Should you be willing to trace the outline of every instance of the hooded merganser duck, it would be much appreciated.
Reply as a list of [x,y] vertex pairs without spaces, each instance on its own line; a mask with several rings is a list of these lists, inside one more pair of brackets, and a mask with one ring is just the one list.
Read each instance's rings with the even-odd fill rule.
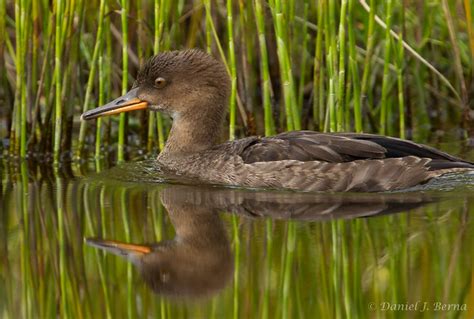
[[307,191],[355,191],[372,192],[398,190],[424,183],[432,178],[448,173],[474,169],[474,164],[427,146],[396,138],[369,134],[345,133],[322,133],[311,131],[291,131],[268,137],[253,136],[220,144],[217,143],[225,117],[230,91],[230,80],[224,65],[205,52],[196,49],[161,53],[150,58],[139,72],[133,87],[128,93],[101,107],[85,112],[81,118],[85,120],[140,109],[148,109],[165,113],[171,116],[173,123],[166,145],[157,158],[158,164],[167,172],[206,183],[261,188],[278,188]]

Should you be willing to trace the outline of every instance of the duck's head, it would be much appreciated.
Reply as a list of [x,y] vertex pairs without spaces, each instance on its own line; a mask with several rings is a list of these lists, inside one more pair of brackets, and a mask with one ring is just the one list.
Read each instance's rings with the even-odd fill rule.
[[221,118],[227,104],[230,88],[230,80],[224,65],[208,54],[199,50],[193,49],[191,50],[163,52],[150,58],[140,70],[132,89],[124,95],[103,106],[88,111],[82,114],[82,120],[88,120],[108,115],[136,110],[147,109],[164,112],[176,119],[185,116],[193,118],[200,114],[205,114],[209,117],[216,113]]

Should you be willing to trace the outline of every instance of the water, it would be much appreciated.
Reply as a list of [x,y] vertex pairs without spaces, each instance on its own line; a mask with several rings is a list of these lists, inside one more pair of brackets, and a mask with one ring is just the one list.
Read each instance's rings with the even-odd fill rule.
[[336,318],[421,317],[472,318],[474,314],[473,248],[474,174],[450,175],[408,191],[383,194],[323,194],[248,190],[197,185],[184,185],[175,180],[165,178],[151,162],[135,163],[100,171],[67,165],[56,170],[26,162],[19,164],[3,160],[0,167],[2,184],[0,195],[1,219],[0,310],[3,317],[81,317],[114,318],[127,317],[174,318]]

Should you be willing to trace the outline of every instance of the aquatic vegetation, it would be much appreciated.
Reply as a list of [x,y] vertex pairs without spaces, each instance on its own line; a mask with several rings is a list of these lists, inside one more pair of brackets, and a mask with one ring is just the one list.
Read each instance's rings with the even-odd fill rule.
[[[229,317],[296,318],[317,316],[330,318],[402,316],[416,312],[386,310],[420,301],[417,316],[429,318],[441,313],[448,318],[468,318],[473,305],[471,298],[473,224],[469,217],[473,211],[472,193],[462,186],[441,194],[434,191],[376,195],[284,193],[236,189],[155,184],[114,180],[99,175],[75,180],[67,172],[57,171],[57,178],[47,178],[52,173],[38,168],[28,168],[25,163],[17,171],[1,168],[2,187],[0,191],[2,254],[4,262],[0,264],[0,292],[3,296],[0,306],[5,316],[33,317],[101,317],[214,318]],[[163,269],[170,265],[185,273],[196,267],[192,289],[185,288],[187,283],[176,276],[166,277],[170,285],[176,280],[176,289],[150,285],[151,277],[144,277],[137,265],[117,256],[111,256],[85,244],[83,238],[98,237],[128,243],[151,244],[161,254]],[[435,303],[466,305],[467,310],[433,311]],[[217,262],[224,272],[223,278],[217,276],[206,261]],[[179,234],[192,238],[192,242],[172,240]],[[125,171],[115,171],[117,175],[135,174],[129,166]],[[424,302],[429,303],[431,311],[420,312]],[[167,249],[178,252],[180,247],[183,254],[168,254]],[[190,293],[201,296],[197,299],[183,296]],[[357,218],[354,217],[381,214],[377,217]],[[196,276],[203,276],[207,286]]]
[[163,147],[170,121],[158,114],[144,112],[99,121],[92,125],[78,121],[81,113],[130,88],[137,70],[145,58],[163,50],[199,47],[225,60],[232,82],[227,139],[252,134],[267,134],[301,128],[329,131],[349,130],[382,133],[425,141],[433,131],[443,132],[462,127],[464,136],[472,136],[472,121],[470,113],[472,60],[474,53],[472,22],[473,8],[468,1],[438,1],[412,3],[345,0],[340,2],[323,0],[317,2],[269,0],[215,2],[152,0],[127,1],[60,1],[2,0],[0,6],[0,34],[0,62],[4,71],[0,75],[0,98],[2,105],[0,120],[0,135],[4,151],[14,155],[52,158],[56,161],[72,156],[76,158],[99,157],[110,154],[119,162],[138,149],[154,153]]

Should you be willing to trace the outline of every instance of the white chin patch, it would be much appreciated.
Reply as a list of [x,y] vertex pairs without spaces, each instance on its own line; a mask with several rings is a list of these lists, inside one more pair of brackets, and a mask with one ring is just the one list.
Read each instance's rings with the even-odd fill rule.
[[172,112],[171,114],[169,108],[162,104],[157,104],[159,105],[152,105],[151,108],[152,110],[157,111],[162,113],[173,117],[173,116]]
[[163,111],[164,109],[164,105],[160,104],[158,105],[153,105],[152,104],[151,109],[158,111]]

